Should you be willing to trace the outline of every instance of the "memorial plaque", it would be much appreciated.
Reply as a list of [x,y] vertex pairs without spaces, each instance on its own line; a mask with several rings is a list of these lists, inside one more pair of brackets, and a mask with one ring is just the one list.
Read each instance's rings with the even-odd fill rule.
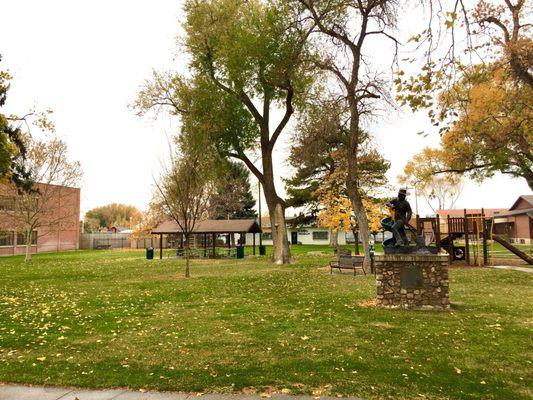
[[412,265],[408,265],[401,269],[401,289],[418,289],[423,287],[423,281],[422,270],[420,267]]

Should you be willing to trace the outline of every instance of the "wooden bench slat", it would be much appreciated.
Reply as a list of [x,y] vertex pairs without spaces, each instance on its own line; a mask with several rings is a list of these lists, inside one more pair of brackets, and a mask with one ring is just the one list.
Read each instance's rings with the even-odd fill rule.
[[366,272],[363,266],[364,262],[364,256],[352,256],[342,255],[336,260],[330,262],[330,273],[332,273],[334,269],[338,269],[340,273],[343,269],[347,269],[354,270],[354,275],[356,275],[356,270],[359,269],[366,275]]

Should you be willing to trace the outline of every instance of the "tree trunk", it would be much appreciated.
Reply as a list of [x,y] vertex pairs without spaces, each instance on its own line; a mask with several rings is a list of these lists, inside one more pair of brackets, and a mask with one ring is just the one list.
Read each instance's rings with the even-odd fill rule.
[[272,154],[268,151],[263,151],[263,190],[269,213],[271,225],[273,244],[273,256],[272,261],[277,264],[288,264],[292,262],[291,257],[285,217],[285,206],[284,202],[277,194],[275,187],[272,163]]
[[347,180],[347,190],[357,222],[358,231],[360,234],[363,247],[364,261],[364,266],[367,270],[370,265],[370,247],[369,243],[370,231],[367,217],[359,187],[359,177],[358,154],[360,137],[359,136],[359,114],[357,108],[357,103],[353,100],[349,98],[350,114],[350,125],[347,152],[348,167]]
[[190,276],[190,246],[189,235],[186,235],[185,244],[185,259],[186,263],[185,270],[185,278],[189,278]]
[[338,230],[334,229],[333,229],[329,231],[330,235],[330,246],[333,248],[334,254],[338,254],[339,247],[338,242]]
[[186,263],[185,274],[185,278],[189,278],[190,276],[190,255],[187,249],[186,258]]
[[277,202],[270,204],[267,200],[267,205],[269,209],[273,242],[273,254],[272,261],[277,264],[289,264],[291,261],[291,257],[284,212],[285,210],[283,205],[281,202]]
[[23,261],[27,262],[31,261],[32,256],[31,251],[31,231],[26,231],[25,234],[26,247],[25,248],[25,260]]
[[370,247],[369,242],[370,232],[367,219],[366,212],[363,205],[359,190],[357,190],[352,194],[350,194],[350,198],[351,202],[358,224],[359,228],[358,233],[360,233],[363,250],[363,254],[365,255],[365,259],[364,263],[366,267],[370,265]]
[[359,234],[358,230],[354,228],[352,231],[352,232],[354,236],[354,246],[355,254],[358,255],[360,254],[359,247]]

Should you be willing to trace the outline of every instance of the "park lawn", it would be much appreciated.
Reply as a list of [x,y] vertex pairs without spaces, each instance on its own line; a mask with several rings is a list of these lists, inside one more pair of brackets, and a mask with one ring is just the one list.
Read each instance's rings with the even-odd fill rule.
[[376,309],[371,306],[375,291],[373,276],[331,275],[325,265],[330,256],[297,254],[293,266],[277,266],[260,257],[237,260],[194,260],[190,279],[183,278],[183,262],[172,259],[148,261],[140,251],[80,251],[69,253],[37,255],[30,264],[24,264],[21,257],[0,258],[0,381],[32,384],[63,385],[98,388],[117,387],[202,392],[264,392],[305,393],[319,395],[354,395],[369,399],[531,399],[532,369],[533,276],[522,272],[485,269],[452,269],[449,274],[453,312],[412,312]]

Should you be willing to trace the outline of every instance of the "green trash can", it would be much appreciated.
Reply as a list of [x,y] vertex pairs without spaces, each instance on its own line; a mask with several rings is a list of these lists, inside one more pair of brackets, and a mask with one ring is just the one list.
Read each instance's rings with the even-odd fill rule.
[[244,248],[243,246],[240,246],[236,247],[236,258],[241,259],[245,258],[244,257]]
[[146,259],[149,260],[153,260],[154,256],[154,249],[151,247],[150,247],[146,249]]
[[266,255],[266,246],[264,245],[259,245],[259,255]]

